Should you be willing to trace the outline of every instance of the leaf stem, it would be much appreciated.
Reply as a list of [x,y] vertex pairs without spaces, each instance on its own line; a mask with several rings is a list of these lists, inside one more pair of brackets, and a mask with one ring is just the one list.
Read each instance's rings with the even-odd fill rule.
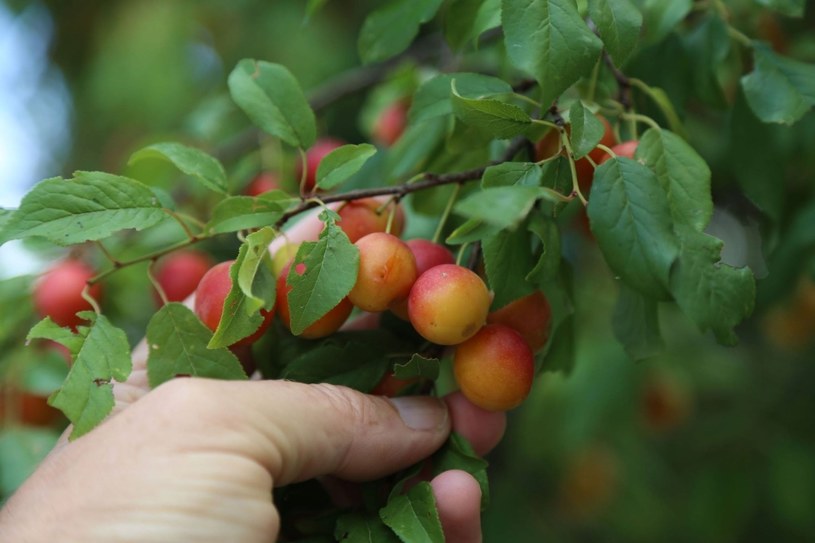
[[101,309],[97,301],[92,297],[90,293],[90,289],[93,284],[90,279],[86,284],[81,293],[82,298],[86,300],[90,304],[94,311],[97,315],[101,314]]
[[572,186],[573,194],[576,195],[585,207],[588,203],[579,186],[574,156],[566,129],[560,128],[561,140],[567,152],[572,178]]
[[165,208],[162,210],[175,220],[182,228],[189,239],[193,240],[197,239],[197,235],[192,232],[187,223],[183,220],[181,216],[174,211],[167,208]]
[[107,260],[108,260],[112,263],[114,267],[118,267],[122,265],[107,249],[104,245],[101,240],[97,240],[95,243]]
[[441,237],[445,225],[448,219],[459,194],[461,187],[461,183],[455,185],[453,190],[451,193],[445,208],[434,233],[432,240],[433,243],[437,243]]
[[629,113],[623,113],[622,117],[633,122],[641,122],[658,131],[661,131],[662,129],[656,121],[649,117],[641,114]]

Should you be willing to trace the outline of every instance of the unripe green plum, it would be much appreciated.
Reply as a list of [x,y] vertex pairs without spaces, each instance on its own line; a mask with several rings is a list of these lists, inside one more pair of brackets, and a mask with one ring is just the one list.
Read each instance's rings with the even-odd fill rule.
[[[225,301],[232,287],[230,275],[230,269],[235,260],[229,260],[215,265],[204,275],[195,291],[194,311],[199,318],[213,333],[217,328],[222,316]],[[258,340],[269,326],[273,317],[274,311],[261,310],[264,319],[259,328],[251,335],[236,342],[233,346],[248,345]]]
[[[329,336],[338,330],[345,322],[354,307],[346,297],[341,302],[308,327],[299,336],[308,339],[315,339]],[[292,289],[286,282],[291,266],[287,265],[277,279],[277,291],[276,306],[281,322],[287,329],[291,330],[288,296]],[[301,263],[296,268],[296,273],[305,273],[305,265]]]
[[402,232],[405,220],[404,213],[400,205],[392,202],[383,208],[384,202],[374,198],[367,198],[348,202],[338,209],[340,220],[338,224],[353,243],[373,232],[385,232],[391,211],[395,213],[391,230],[392,234],[398,237]]
[[532,350],[536,352],[544,346],[549,336],[551,317],[551,306],[542,291],[536,291],[531,294],[516,300],[489,314],[487,318],[488,323],[502,324],[512,328],[521,334]]
[[431,342],[442,345],[456,345],[472,337],[485,323],[491,301],[490,294],[483,280],[476,274],[467,268],[453,264],[442,264],[429,269],[418,278],[410,292],[408,303],[408,313],[410,322],[418,333]]
[[530,392],[534,376],[534,366],[533,353],[520,334],[511,328],[500,324],[487,324],[476,335],[456,347],[454,362],[454,373],[456,381],[465,397],[474,404],[488,411],[506,411],[520,405]]
[[348,297],[352,304],[365,311],[374,312],[384,311],[396,302],[406,299],[417,276],[415,259],[409,247],[395,235],[379,232],[375,232],[362,237],[355,244],[359,250],[359,270],[356,282]]
[[[33,299],[35,308],[40,315],[44,317],[49,316],[57,325],[75,328],[83,322],[75,313],[92,309],[91,304],[81,296],[88,282],[95,274],[92,268],[80,260],[68,259],[58,263],[42,276],[34,286]],[[89,289],[90,296],[99,301],[102,294],[101,286],[97,283]]]

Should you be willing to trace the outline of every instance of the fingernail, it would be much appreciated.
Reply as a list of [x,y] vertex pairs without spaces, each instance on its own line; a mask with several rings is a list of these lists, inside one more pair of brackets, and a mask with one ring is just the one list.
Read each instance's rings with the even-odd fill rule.
[[448,421],[448,414],[446,404],[442,401],[436,398],[426,397],[400,397],[396,398],[389,398],[390,403],[395,407],[406,426],[415,430],[438,430],[446,428]]

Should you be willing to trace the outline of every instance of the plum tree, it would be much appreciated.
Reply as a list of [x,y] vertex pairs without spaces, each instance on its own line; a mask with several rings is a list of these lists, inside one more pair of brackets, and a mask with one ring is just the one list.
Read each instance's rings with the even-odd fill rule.
[[417,276],[415,259],[409,247],[401,240],[394,235],[380,232],[374,232],[359,239],[355,244],[359,250],[359,270],[357,280],[348,297],[352,304],[365,311],[376,312],[387,310],[393,303],[406,299]]
[[[44,317],[49,317],[57,324],[74,328],[83,322],[75,313],[92,309],[91,304],[82,297],[82,293],[90,279],[94,276],[94,270],[84,262],[73,259],[67,259],[58,263],[45,273],[35,285],[33,295],[34,305],[39,314]],[[101,286],[97,283],[89,289],[89,295],[99,301],[102,294]]]
[[[316,184],[317,169],[323,158],[337,148],[345,144],[345,142],[335,138],[325,137],[317,140],[314,145],[307,150],[306,155],[306,164],[305,181],[302,189],[307,193],[312,191]],[[299,182],[303,174],[301,162],[297,162],[295,174]]]
[[281,188],[279,176],[275,173],[270,171],[263,171],[253,178],[244,190],[245,195],[255,197],[270,191]]
[[[232,282],[230,276],[230,269],[235,260],[228,260],[215,265],[206,273],[199,283],[195,292],[194,311],[204,324],[212,331],[216,330],[223,314],[225,301],[232,287]],[[274,314],[274,310],[269,311],[261,310],[264,320],[258,329],[252,334],[236,342],[235,346],[251,344],[258,340],[263,334],[270,324]]]
[[542,291],[536,291],[530,294],[512,302],[501,308],[490,313],[487,317],[487,322],[509,326],[520,333],[533,351],[536,352],[545,346],[550,333],[551,315],[551,306]]
[[390,233],[398,237],[402,232],[405,220],[404,212],[399,204],[392,202],[386,203],[374,198],[365,198],[346,202],[337,210],[340,217],[339,226],[346,234],[352,243],[371,233],[378,232],[385,232],[388,224],[390,213],[394,213]]
[[534,363],[532,351],[518,332],[507,326],[500,324],[487,324],[472,337],[456,347],[453,367],[455,378],[463,394],[474,404],[488,411],[507,411],[521,404],[530,392],[534,376]]
[[476,274],[467,268],[453,264],[442,264],[429,269],[418,278],[410,292],[408,303],[409,320],[418,333],[431,342],[443,345],[455,345],[472,337],[485,324],[491,300],[489,292],[483,280]]
[[[316,339],[328,336],[337,331],[347,320],[353,308],[348,298],[344,298],[341,302],[304,330],[299,336],[308,339]],[[287,329],[291,328],[288,296],[293,288],[286,283],[291,268],[291,264],[284,267],[277,279],[276,288],[277,288],[276,309],[281,322]],[[295,268],[295,272],[300,274],[305,273],[305,264],[300,264]]]
[[391,146],[401,137],[407,123],[407,119],[408,105],[403,101],[399,100],[390,104],[383,109],[376,121],[373,127],[372,134],[374,140],[387,147]]
[[[214,263],[211,257],[203,252],[191,250],[185,250],[172,253],[157,262],[155,273],[155,279],[163,291],[168,302],[181,302],[194,292],[200,281]],[[161,305],[161,298],[157,295],[157,302]]]

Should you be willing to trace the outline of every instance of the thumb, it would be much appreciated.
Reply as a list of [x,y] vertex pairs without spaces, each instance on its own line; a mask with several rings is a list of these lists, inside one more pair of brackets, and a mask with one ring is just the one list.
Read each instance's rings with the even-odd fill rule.
[[160,408],[174,413],[175,439],[187,450],[192,446],[205,451],[228,451],[253,459],[268,470],[276,486],[324,475],[333,475],[348,480],[370,480],[395,472],[429,456],[443,444],[450,432],[450,418],[444,401],[429,397],[407,397],[390,399],[362,394],[349,388],[324,384],[312,385],[283,381],[233,382],[200,379],[176,379],[154,390],[157,404],[172,402],[173,406]]

